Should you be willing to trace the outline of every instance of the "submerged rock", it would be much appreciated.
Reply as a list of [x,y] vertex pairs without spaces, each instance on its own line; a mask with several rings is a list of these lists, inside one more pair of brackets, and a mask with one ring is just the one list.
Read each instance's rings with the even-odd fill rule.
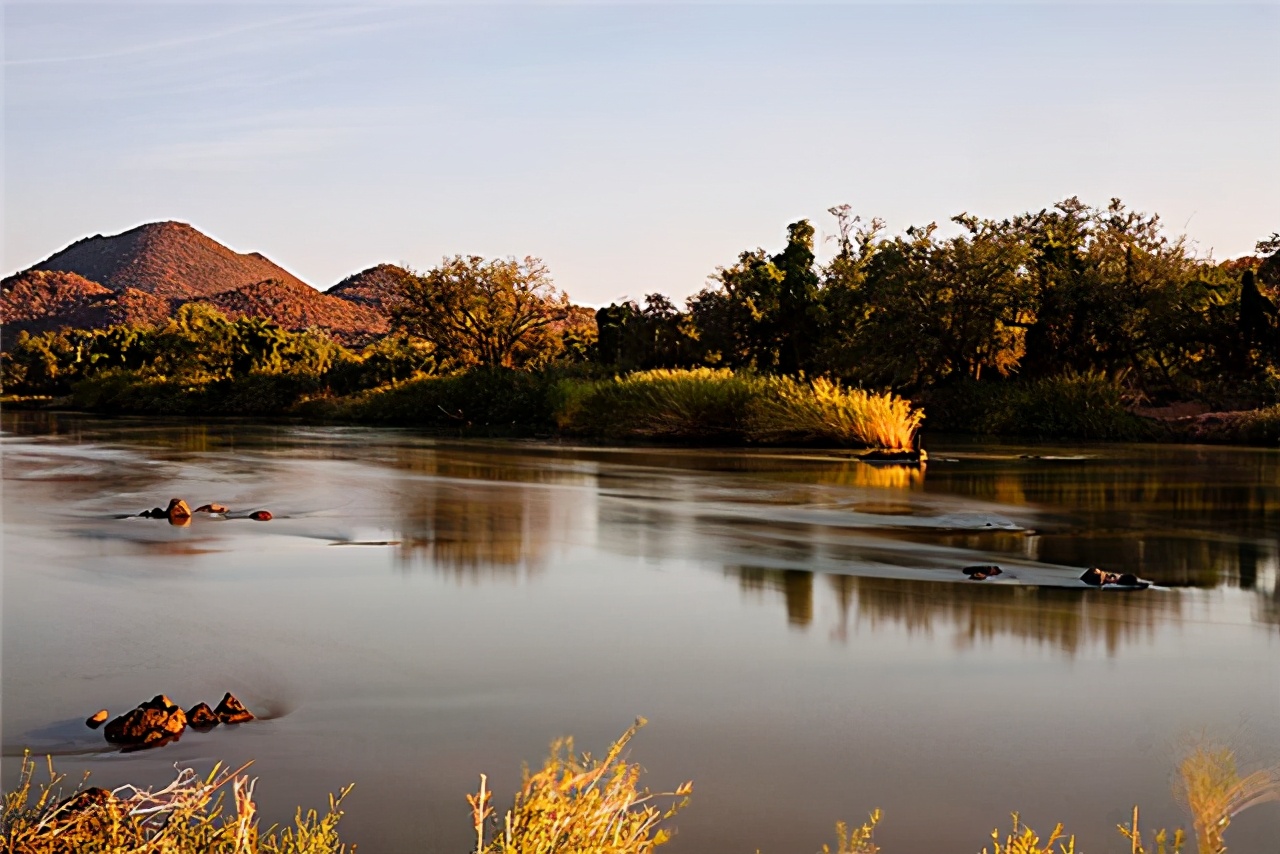
[[267,510],[259,510],[249,514],[249,518],[256,521],[270,521],[273,519],[273,515]]
[[1097,567],[1090,567],[1078,579],[1092,586],[1101,586],[1107,583],[1107,579],[1108,573]]
[[1097,567],[1090,567],[1079,579],[1092,586],[1102,587],[1107,586],[1141,590],[1149,587],[1151,583],[1138,578],[1135,574],[1129,573],[1119,574],[1105,571]]
[[224,505],[216,503],[209,503],[198,507],[192,512],[199,513],[222,514],[229,512],[229,508]]
[[166,518],[167,516],[166,511],[162,508],[156,507],[150,510],[145,510],[138,514],[140,517],[147,518]]
[[1001,575],[1003,570],[998,566],[994,565],[974,565],[963,568],[962,572],[972,580],[979,581],[984,580],[989,577]]
[[247,710],[240,701],[228,691],[214,711],[221,723],[229,724],[246,722],[254,719],[254,715]]
[[926,462],[928,458],[927,450],[919,449],[917,450],[873,450],[861,455],[860,459],[866,462],[876,462],[910,464],[921,464]]
[[185,520],[189,520],[192,514],[190,508],[184,500],[179,498],[172,498],[165,513],[171,522]]
[[188,725],[197,728],[212,728],[220,723],[219,717],[207,703],[201,702],[187,711],[186,714]]
[[86,720],[86,725],[92,729],[96,729],[109,719],[109,713],[107,709],[101,709],[95,713]]
[[164,695],[159,695],[140,705],[131,711],[109,722],[103,732],[107,742],[135,747],[151,745],[178,736],[185,730],[187,719],[185,712]]

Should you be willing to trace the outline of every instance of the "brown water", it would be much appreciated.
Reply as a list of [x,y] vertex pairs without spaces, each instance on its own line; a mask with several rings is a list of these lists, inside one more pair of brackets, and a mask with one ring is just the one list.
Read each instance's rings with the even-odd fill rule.
[[[600,751],[640,713],[652,720],[633,747],[655,787],[695,781],[672,852],[815,852],[836,822],[884,809],[878,840],[886,852],[978,851],[1015,808],[1037,829],[1063,820],[1088,853],[1129,850],[1114,828],[1138,802],[1149,825],[1183,821],[1169,787],[1178,750],[1199,731],[1233,741],[1247,762],[1280,761],[1280,451],[1131,445],[1073,448],[935,444],[928,471],[866,465],[835,453],[576,448],[540,444],[437,441],[402,431],[231,423],[204,424],[4,414],[3,780],[12,781],[23,746],[57,754],[60,769],[108,785],[169,780],[175,762],[198,768],[253,759],[265,816],[276,821],[353,781],[344,834],[367,852],[465,852],[471,832],[464,797],[484,770],[499,793],[511,792],[523,761],[538,763],[553,736],[574,733],[580,747]],[[161,691],[187,706],[228,690],[270,719],[139,753],[114,753],[81,721],[100,706],[118,713]],[[189,528],[118,516],[166,503],[170,496],[275,512],[274,522],[197,517]],[[1233,852],[1280,852],[1280,807],[1269,803],[1242,815],[1226,834]],[[1074,579],[1092,563],[1145,576],[1160,586],[1138,593],[1090,590]],[[964,580],[960,566],[998,561],[1007,574],[981,584]]]

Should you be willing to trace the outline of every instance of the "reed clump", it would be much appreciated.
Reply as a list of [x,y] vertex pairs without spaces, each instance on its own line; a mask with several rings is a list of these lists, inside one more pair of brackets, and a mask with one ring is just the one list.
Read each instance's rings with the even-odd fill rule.
[[555,415],[558,427],[566,433],[616,439],[665,439],[762,443],[821,443],[900,450],[910,449],[924,414],[898,395],[846,388],[824,377],[810,381],[789,377],[771,377],[722,369],[703,368],[691,370],[655,370],[638,372],[603,380],[562,382]]
[[36,782],[36,764],[27,753],[23,758],[17,786],[5,793],[2,819],[3,851],[25,854],[62,854],[73,851],[100,854],[182,854],[200,852],[219,854],[341,854],[349,849],[338,838],[337,825],[343,814],[339,806],[351,787],[330,798],[326,813],[297,811],[293,825],[260,830],[254,798],[255,780],[243,775],[246,765],[232,771],[217,764],[203,779],[190,769],[181,769],[172,784],[155,791],[127,785],[111,791],[94,787],[86,788],[87,776],[67,798],[62,793],[63,778],[48,763],[48,780]]
[[671,792],[654,793],[638,784],[643,768],[626,760],[623,752],[645,720],[639,717],[602,758],[575,754],[572,738],[553,742],[549,756],[540,770],[532,773],[526,766],[522,785],[491,839],[486,839],[491,797],[484,775],[478,793],[468,796],[476,835],[475,854],[549,854],[567,852],[598,854],[648,854],[671,839],[673,830],[663,824],[689,803],[693,783],[686,782]]

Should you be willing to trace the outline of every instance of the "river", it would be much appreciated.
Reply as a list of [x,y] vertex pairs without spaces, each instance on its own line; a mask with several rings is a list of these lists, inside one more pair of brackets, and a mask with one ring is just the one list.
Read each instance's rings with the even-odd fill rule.
[[[23,748],[54,754],[59,770],[107,786],[168,781],[175,766],[252,761],[260,807],[270,823],[353,782],[342,833],[366,852],[464,852],[473,838],[465,796],[486,772],[500,807],[555,736],[574,734],[579,748],[599,753],[640,714],[650,719],[631,747],[655,789],[693,779],[693,800],[668,851],[808,854],[833,841],[833,823],[885,811],[876,839],[885,852],[979,851],[1014,809],[1044,834],[1061,820],[1089,853],[1129,851],[1115,827],[1139,803],[1145,826],[1187,824],[1171,789],[1177,757],[1197,737],[1233,744],[1245,766],[1280,760],[1280,450],[1175,446],[1031,446],[932,441],[928,469],[870,465],[833,451],[618,448],[434,439],[410,431],[237,422],[202,423],[6,412],[3,416],[3,782],[12,784]],[[232,691],[265,719],[133,754],[114,751],[82,721],[102,706],[117,714],[162,691],[187,707]],[[188,528],[128,516],[176,497],[274,513],[273,522],[197,517]],[[1233,852],[1277,852],[1280,804],[1263,804],[1241,815],[1226,833]],[[1154,581],[1143,591],[1093,590],[1075,580],[1091,564]],[[959,568],[997,562],[1005,574],[974,583]]]

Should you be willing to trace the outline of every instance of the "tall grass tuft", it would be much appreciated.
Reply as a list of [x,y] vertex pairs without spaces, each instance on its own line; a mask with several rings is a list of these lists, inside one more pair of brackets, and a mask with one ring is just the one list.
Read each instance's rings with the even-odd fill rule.
[[836,382],[821,377],[807,383],[787,377],[775,377],[761,381],[760,393],[752,398],[747,431],[750,439],[757,442],[828,441],[892,450],[909,450],[925,415],[922,411],[913,407],[910,401],[890,393],[874,393],[859,389],[846,389]]
[[468,797],[477,836],[475,854],[552,854],[556,852],[588,852],[592,854],[648,854],[670,839],[672,831],[661,825],[688,804],[693,783],[687,782],[670,793],[655,793],[639,787],[640,766],[624,760],[623,751],[645,721],[641,717],[612,746],[601,760],[586,754],[575,756],[572,738],[553,742],[549,756],[541,769],[531,774],[526,766],[523,783],[494,838],[486,843],[485,824],[492,812],[486,778],[482,777],[479,792]]
[[[1030,828],[1022,824],[1017,812],[1012,814],[1013,826],[1012,831],[1005,835],[1002,844],[1000,830],[994,830],[992,834],[993,844],[992,854],[1075,854],[1075,836],[1064,837],[1062,823],[1057,825],[1046,840],[1042,842],[1037,834]],[[988,849],[984,847],[983,854],[988,854]]]
[[567,381],[558,388],[556,423],[566,433],[616,439],[641,438],[765,443],[812,442],[902,450],[910,448],[924,414],[899,396],[845,388],[823,377],[812,382],[786,377],[768,377],[723,369],[702,368],[693,370],[652,370],[594,382]]
[[833,851],[827,844],[823,845],[822,854],[877,854],[881,850],[873,841],[874,831],[882,816],[880,810],[875,810],[870,815],[867,821],[857,828],[851,828],[844,822],[838,822],[836,826],[837,848]]
[[[63,777],[55,773],[50,759],[47,782],[35,783],[36,764],[28,754],[24,756],[17,786],[5,793],[2,823],[3,851],[27,854],[52,854],[79,850],[99,854],[182,854],[200,852],[219,854],[341,854],[347,850],[337,835],[337,824],[343,814],[339,805],[351,787],[330,798],[329,809],[322,817],[315,809],[304,815],[299,808],[293,826],[260,831],[253,794],[255,781],[241,774],[245,766],[233,771],[217,766],[203,779],[190,769],[181,769],[173,782],[156,792],[126,785],[111,792],[80,786],[66,800],[60,800]],[[232,809],[224,814],[224,802],[229,791]]]
[[1191,813],[1199,854],[1221,854],[1227,850],[1223,835],[1233,818],[1241,812],[1255,805],[1269,801],[1280,801],[1280,768],[1267,768],[1243,775],[1239,772],[1235,752],[1229,748],[1207,742],[1196,744],[1179,764],[1180,789],[1179,794]]

